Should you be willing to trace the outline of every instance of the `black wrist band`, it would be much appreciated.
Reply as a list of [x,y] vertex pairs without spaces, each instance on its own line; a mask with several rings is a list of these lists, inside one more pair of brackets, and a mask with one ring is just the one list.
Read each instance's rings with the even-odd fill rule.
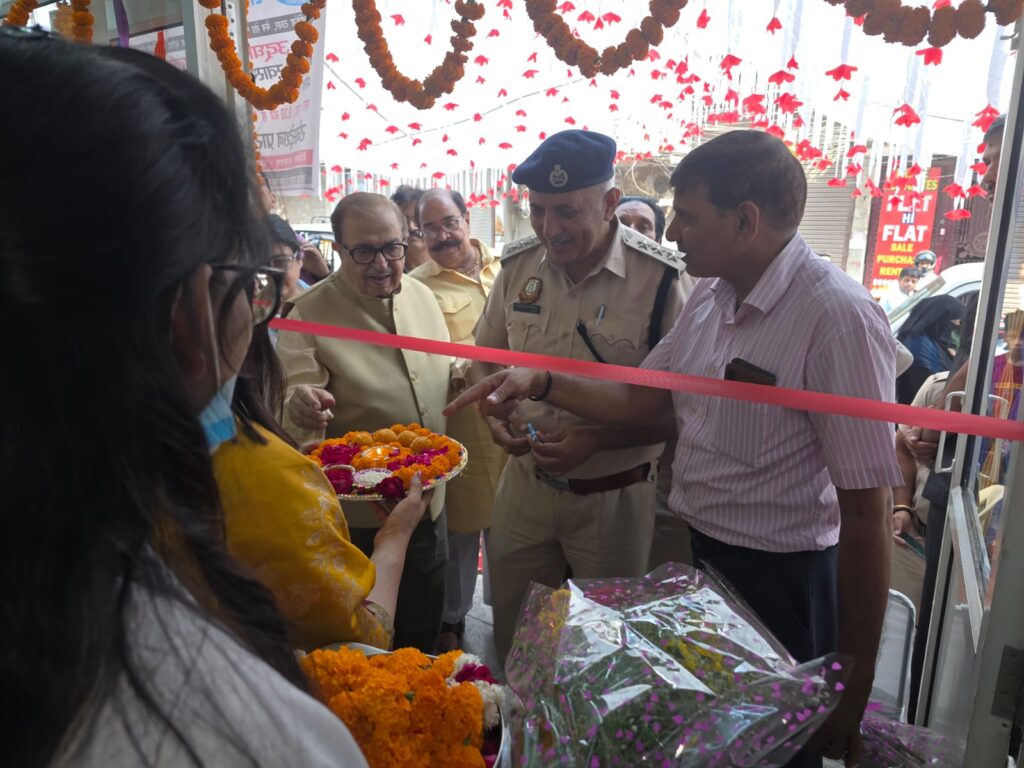
[[532,401],[543,401],[550,393],[553,382],[553,377],[550,371],[546,371],[546,384],[541,394],[537,396],[529,396],[528,399]]

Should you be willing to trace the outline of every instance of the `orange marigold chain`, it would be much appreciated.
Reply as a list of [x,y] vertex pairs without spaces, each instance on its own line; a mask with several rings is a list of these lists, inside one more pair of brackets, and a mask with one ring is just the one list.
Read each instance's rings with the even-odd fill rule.
[[[71,35],[76,41],[87,44],[92,43],[93,33],[93,15],[88,11],[91,0],[72,0],[70,9]],[[31,14],[39,5],[38,0],[17,0],[9,10],[4,20],[6,25],[23,27],[27,25]]]
[[373,0],[353,0],[358,36],[363,42],[373,68],[381,78],[382,84],[397,101],[405,101],[420,109],[430,109],[440,95],[451,93],[455,85],[464,75],[469,52],[473,47],[472,39],[476,32],[473,22],[483,17],[485,10],[483,4],[474,0],[456,0],[455,9],[460,18],[450,23],[454,34],[450,39],[453,50],[447,52],[442,62],[422,81],[410,78],[401,73],[395,65],[381,27],[381,16]]
[[575,36],[569,26],[556,11],[557,0],[526,0],[526,8],[536,31],[544,37],[558,58],[570,66],[576,66],[585,77],[592,78],[599,73],[610,75],[647,57],[651,47],[662,43],[665,28],[672,27],[679,19],[681,10],[689,0],[651,0],[649,7],[650,14],[641,21],[640,27],[629,30],[624,41],[617,46],[610,46],[600,53],[594,48]]
[[926,6],[907,7],[899,0],[825,0],[833,5],[842,5],[850,17],[863,18],[863,31],[869,35],[882,35],[887,42],[915,46],[927,39],[929,45],[936,48],[944,47],[958,36],[967,39],[977,38],[985,28],[985,12],[992,13],[998,25],[1008,25],[1017,20],[1024,10],[1024,0],[987,0],[987,5],[980,0],[962,0],[956,8],[950,3],[936,3],[937,7],[933,11]]
[[[210,47],[217,56],[227,79],[243,99],[259,110],[273,110],[285,103],[294,103],[298,98],[304,75],[310,71],[310,61],[319,35],[311,21],[318,20],[327,0],[310,0],[300,7],[305,19],[295,24],[295,33],[298,39],[293,43],[279,76],[279,80],[268,88],[257,86],[243,67],[230,33],[228,20],[223,14],[213,13],[204,21],[210,37]],[[220,0],[198,0],[201,6],[210,10],[217,10],[220,6]]]

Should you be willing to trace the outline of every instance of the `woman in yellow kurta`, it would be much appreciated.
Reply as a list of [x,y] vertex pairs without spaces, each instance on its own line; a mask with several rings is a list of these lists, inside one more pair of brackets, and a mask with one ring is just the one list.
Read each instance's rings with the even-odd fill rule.
[[223,507],[228,550],[238,563],[273,592],[282,613],[291,623],[295,646],[306,650],[337,642],[355,641],[386,649],[391,647],[395,601],[409,535],[423,516],[425,505],[417,489],[395,507],[378,533],[372,561],[350,542],[348,527],[336,494],[319,466],[295,449],[272,416],[282,391],[274,354],[268,339],[255,337],[235,389],[234,408],[239,424],[237,437],[221,445],[212,458]]

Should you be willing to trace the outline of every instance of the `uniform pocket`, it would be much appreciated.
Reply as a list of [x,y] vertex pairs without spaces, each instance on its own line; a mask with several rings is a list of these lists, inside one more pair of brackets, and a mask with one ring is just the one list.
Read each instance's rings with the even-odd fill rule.
[[524,305],[536,309],[536,311],[520,309],[516,309],[514,304],[506,308],[506,326],[509,343],[509,349],[513,351],[544,351],[535,347],[533,350],[528,349],[527,344],[536,345],[539,338],[546,332],[550,317],[550,311],[538,305]]
[[642,332],[642,323],[638,320],[606,318],[599,322],[595,320],[586,323],[586,327],[592,343],[597,350],[608,363],[631,366],[637,366],[645,358],[647,350],[641,338]]

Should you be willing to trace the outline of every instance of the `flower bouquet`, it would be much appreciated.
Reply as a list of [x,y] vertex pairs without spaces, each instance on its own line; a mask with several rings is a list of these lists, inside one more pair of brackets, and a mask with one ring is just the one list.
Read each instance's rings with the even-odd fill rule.
[[363,431],[350,432],[339,438],[328,439],[317,445],[308,456],[321,466],[340,499],[366,501],[404,498],[414,475],[420,474],[424,491],[453,478],[464,470],[468,462],[468,453],[462,444],[446,436],[432,432],[414,423],[407,425],[399,424],[371,433]]
[[488,668],[477,657],[456,650],[433,659],[410,647],[390,653],[355,645],[313,651],[299,660],[311,682],[314,693],[346,724],[372,768],[428,768],[432,766],[450,766],[454,768],[491,768],[498,760],[505,731],[502,713],[505,705],[505,689],[493,679]]
[[669,563],[642,578],[572,580],[557,591],[535,584],[525,603],[507,665],[510,686],[524,704],[513,720],[513,758],[517,766],[630,766],[649,762],[660,767],[784,765],[805,743],[838,703],[845,673],[837,656],[798,666],[742,602],[714,579],[689,567]]
[[963,765],[965,744],[928,729],[869,714],[861,722],[861,754],[858,764],[859,768],[958,768]]

